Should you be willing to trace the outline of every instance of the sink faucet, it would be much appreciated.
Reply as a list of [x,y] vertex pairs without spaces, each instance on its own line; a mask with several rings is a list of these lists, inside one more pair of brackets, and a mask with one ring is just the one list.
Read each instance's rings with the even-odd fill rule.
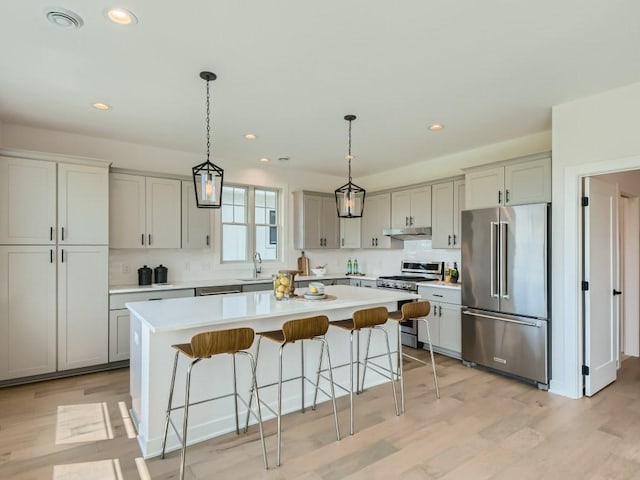
[[261,265],[262,261],[261,256],[259,252],[255,252],[253,258],[253,267],[254,265],[253,272],[253,277],[256,278],[259,276],[257,275],[261,273]]

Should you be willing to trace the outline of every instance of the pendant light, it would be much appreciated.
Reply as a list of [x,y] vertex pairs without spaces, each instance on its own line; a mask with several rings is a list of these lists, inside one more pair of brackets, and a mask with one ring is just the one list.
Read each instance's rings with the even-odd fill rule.
[[335,190],[335,194],[338,216],[342,218],[355,218],[362,217],[365,197],[365,190],[352,182],[351,169],[351,162],[352,158],[351,149],[351,122],[356,119],[356,115],[347,115],[343,118],[349,122],[348,139],[348,154],[346,158],[348,161],[348,183]]
[[223,169],[210,162],[210,95],[209,82],[217,78],[215,74],[211,72],[204,71],[200,73],[200,77],[206,81],[206,114],[207,150],[206,161],[192,168],[196,199],[197,208],[221,208],[221,202],[223,179]]

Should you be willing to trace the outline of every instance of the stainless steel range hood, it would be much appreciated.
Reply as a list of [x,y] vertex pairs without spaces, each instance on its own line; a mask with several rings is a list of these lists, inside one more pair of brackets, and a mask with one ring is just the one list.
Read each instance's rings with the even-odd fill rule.
[[383,229],[383,235],[398,239],[405,240],[423,240],[432,238],[432,227],[403,227],[405,228]]

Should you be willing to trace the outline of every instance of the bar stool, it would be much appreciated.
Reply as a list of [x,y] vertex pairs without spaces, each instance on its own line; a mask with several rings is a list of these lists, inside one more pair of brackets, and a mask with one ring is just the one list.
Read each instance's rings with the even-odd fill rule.
[[[378,371],[377,373],[387,378],[391,381],[391,386],[392,390],[396,415],[399,415],[397,398],[388,333],[382,325],[387,322],[389,315],[386,307],[375,307],[373,308],[365,309],[354,312],[351,319],[342,320],[331,322],[331,325],[345,330],[349,331],[350,347],[350,358],[348,364],[341,365],[335,368],[346,366],[350,366],[350,387],[348,390],[339,384],[336,385],[349,393],[350,399],[350,435],[354,434],[354,407],[353,403],[354,383],[354,332],[358,334],[362,330],[369,330],[369,340],[373,331],[376,330],[383,332],[386,341],[388,362],[389,362],[389,375]],[[360,361],[358,348],[357,358],[355,362],[357,369],[356,375],[357,379],[356,384],[356,392],[360,393],[359,371]],[[369,341],[367,345],[367,353],[365,357],[365,367],[369,359],[368,353]],[[364,386],[364,377],[362,384]]]
[[[163,436],[161,458],[164,458],[169,425],[171,425],[181,443],[181,449],[180,480],[184,479],[187,438],[188,417],[189,407],[200,404],[233,396],[234,400],[236,423],[236,433],[239,433],[238,412],[238,398],[248,409],[248,417],[251,412],[258,421],[262,447],[265,470],[268,466],[260,406],[256,381],[256,364],[252,355],[247,351],[252,345],[255,334],[252,328],[237,328],[232,329],[206,332],[194,335],[189,343],[172,345],[176,351]],[[189,401],[191,374],[193,366],[203,360],[219,354],[231,354],[233,358],[233,376],[234,392],[228,394],[191,403]],[[252,386],[251,393],[255,392],[257,407],[257,414],[252,411],[250,405],[237,393],[236,354],[241,354],[249,358],[251,368]],[[186,371],[185,400],[184,405],[173,407],[172,404],[177,367],[180,353],[191,360]],[[184,408],[182,436],[171,419],[171,412]]]
[[[291,320],[284,323],[281,330],[262,332],[258,332],[258,338],[256,354],[256,361],[258,357],[262,338],[266,338],[280,345],[279,350],[278,382],[255,387],[259,389],[278,385],[278,400],[277,411],[272,410],[269,405],[263,402],[263,405],[277,417],[277,467],[281,462],[281,445],[282,389],[282,383],[300,379],[302,388],[301,392],[302,412],[304,412],[304,380],[308,381],[318,389],[323,358],[325,348],[328,365],[330,389],[330,394],[320,389],[326,396],[332,399],[337,440],[340,440],[340,436],[330,355],[328,342],[324,339],[330,323],[325,315],[306,318]],[[288,344],[294,343],[300,340],[301,364],[301,375],[283,380],[283,348]],[[317,378],[315,383],[304,375],[304,340],[309,340],[321,342],[320,355]],[[250,397],[249,408],[252,403]],[[315,409],[315,400],[312,408]],[[247,414],[247,426],[249,418]]]
[[407,321],[423,321],[426,327],[427,341],[428,341],[434,380],[436,396],[439,400],[440,396],[436,370],[432,343],[430,333],[428,316],[430,312],[430,302],[426,301],[418,301],[403,304],[400,312],[392,312],[388,318],[397,321],[398,335],[398,371],[397,375],[400,381],[401,397],[401,410],[403,414],[405,410],[404,381],[403,378],[403,358],[408,358],[428,366],[428,362],[422,360],[403,352],[401,338],[401,323]]

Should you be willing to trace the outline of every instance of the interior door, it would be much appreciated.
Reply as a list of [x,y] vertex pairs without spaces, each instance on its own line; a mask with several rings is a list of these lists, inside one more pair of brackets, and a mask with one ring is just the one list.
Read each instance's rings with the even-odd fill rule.
[[614,294],[618,287],[618,241],[617,190],[615,185],[591,177],[584,180],[584,196],[588,198],[588,206],[584,208],[583,256],[584,272],[584,280],[589,282],[589,288],[584,293],[584,363],[588,368],[588,374],[584,376],[584,387],[585,395],[592,396],[616,379],[618,343],[618,303],[619,296]]

